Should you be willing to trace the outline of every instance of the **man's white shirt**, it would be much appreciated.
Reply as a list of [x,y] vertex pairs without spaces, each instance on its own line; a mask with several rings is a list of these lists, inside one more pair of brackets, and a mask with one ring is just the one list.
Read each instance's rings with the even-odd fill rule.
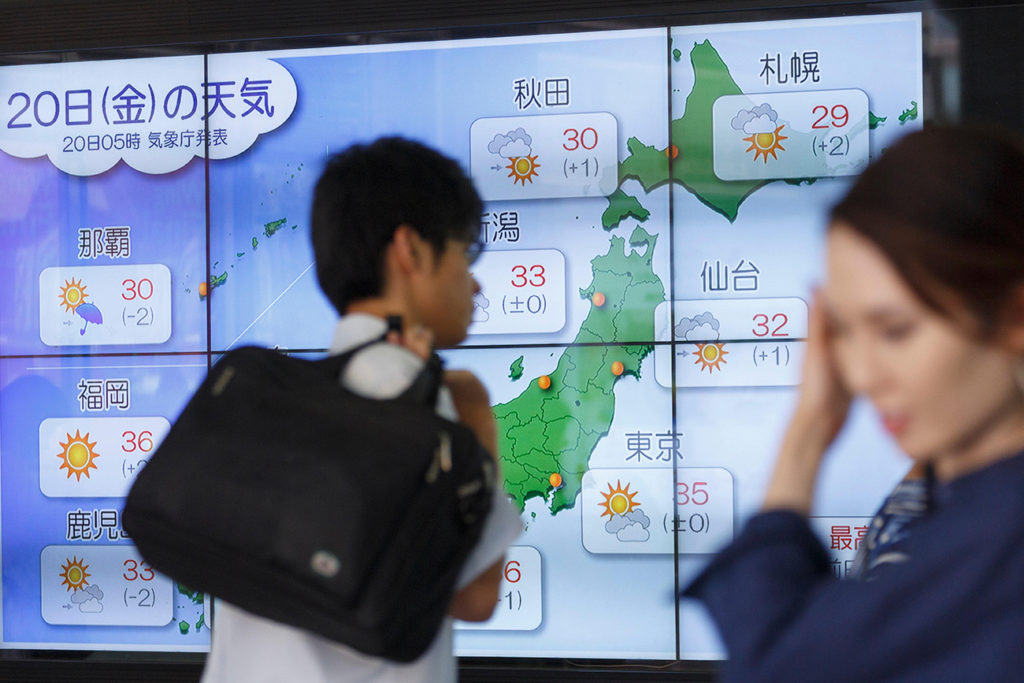
[[[412,663],[404,664],[369,656],[301,629],[256,616],[223,601],[216,601],[212,645],[201,683],[293,683],[328,683],[348,682],[440,683],[457,680],[453,650],[453,620],[446,617],[435,640],[424,654]],[[422,367],[423,361],[413,353],[396,345],[382,343],[363,350],[350,360],[342,376],[342,384],[359,394],[374,398],[392,398],[405,389]],[[518,513],[499,486],[480,540],[466,561],[456,588],[463,587],[504,556],[506,549],[522,531],[522,524]],[[359,344],[381,336],[387,328],[383,319],[363,314],[351,314],[342,318],[336,326],[330,349],[331,354],[340,353]],[[458,419],[449,391],[442,386],[436,411],[447,419]]]

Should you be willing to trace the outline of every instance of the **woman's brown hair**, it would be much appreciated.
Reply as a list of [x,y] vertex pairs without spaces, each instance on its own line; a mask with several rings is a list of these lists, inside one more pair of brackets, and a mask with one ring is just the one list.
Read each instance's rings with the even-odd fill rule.
[[832,222],[847,225],[879,247],[894,264],[906,282],[927,306],[947,317],[961,321],[967,312],[972,334],[992,334],[999,325],[1012,293],[1024,282],[1024,146],[1009,134],[981,128],[937,127],[908,135],[890,148],[860,176],[844,199],[832,209]]

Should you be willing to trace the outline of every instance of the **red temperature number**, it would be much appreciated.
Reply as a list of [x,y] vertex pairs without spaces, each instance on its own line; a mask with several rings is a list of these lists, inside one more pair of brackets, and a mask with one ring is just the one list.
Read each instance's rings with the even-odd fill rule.
[[521,288],[529,285],[535,287],[540,287],[546,284],[545,269],[543,265],[532,265],[528,267],[521,265],[517,265],[512,268],[513,277],[511,283],[514,287]]
[[122,450],[127,453],[132,453],[137,451],[148,452],[152,450],[154,445],[151,431],[145,430],[137,433],[130,430],[125,430],[122,435],[123,441],[122,446]]
[[514,560],[510,560],[505,564],[504,571],[504,578],[509,583],[516,583],[521,580],[521,570],[519,569],[520,563]]
[[152,281],[147,278],[143,278],[137,281],[129,278],[122,281],[123,290],[122,293],[122,298],[128,302],[137,298],[144,300],[150,299],[154,292],[154,287]]
[[595,149],[598,143],[598,134],[596,130],[590,126],[581,130],[573,128],[568,128],[564,130],[563,135],[567,138],[563,144],[563,148],[568,151],[575,151],[582,147],[584,150],[591,150]]
[[702,481],[697,481],[690,484],[683,482],[677,482],[677,505],[686,505],[692,502],[694,505],[701,506],[709,503],[709,493],[706,487],[709,483]]
[[757,337],[763,337],[767,336],[776,337],[788,337],[789,333],[784,329],[788,322],[788,315],[781,313],[777,313],[770,318],[765,314],[755,314],[753,317],[754,328],[752,330],[752,334]]
[[[830,126],[838,128],[844,127],[848,123],[849,117],[848,109],[845,105],[837,104],[830,108],[823,105],[815,106],[812,111],[812,115],[818,115],[820,109],[821,114],[812,125],[812,129],[828,129]],[[825,121],[831,117],[827,122]]]
[[123,566],[126,570],[122,575],[126,581],[134,581],[138,580],[147,581],[151,581],[155,576],[155,572],[143,561],[137,561],[133,559],[128,559],[123,562]]

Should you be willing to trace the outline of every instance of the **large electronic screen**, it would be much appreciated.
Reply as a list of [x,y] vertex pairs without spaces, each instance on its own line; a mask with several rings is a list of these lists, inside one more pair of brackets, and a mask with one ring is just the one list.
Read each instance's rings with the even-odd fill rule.
[[[856,173],[900,136],[923,125],[921,15],[903,14],[769,22],[11,66],[0,68],[0,546],[2,648],[204,651],[217,613],[209,599],[148,568],[120,529],[120,507],[134,478],[220,352],[250,343],[313,356],[326,350],[336,315],[316,286],[308,226],[312,188],[327,156],[355,142],[396,134],[424,141],[462,162],[485,200],[486,252],[473,271],[482,286],[468,340],[444,354],[449,365],[477,372],[489,389],[497,418],[504,489],[522,513],[525,531],[509,550],[497,609],[490,622],[458,625],[456,651],[466,656],[642,659],[719,658],[723,649],[704,613],[675,595],[757,509],[798,384],[811,288],[821,277],[825,214]],[[823,475],[814,521],[840,575],[846,571],[878,501],[906,467],[870,413],[858,407]]]

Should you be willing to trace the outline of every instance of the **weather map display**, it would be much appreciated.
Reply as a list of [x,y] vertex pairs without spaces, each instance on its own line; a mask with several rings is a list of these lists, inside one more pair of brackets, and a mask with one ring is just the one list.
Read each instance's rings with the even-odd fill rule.
[[[821,250],[827,210],[859,171],[898,137],[923,125],[921,16],[903,15],[800,20],[0,67],[0,282],[8,297],[0,312],[0,530],[2,647],[192,651],[208,650],[216,603],[148,567],[120,528],[120,507],[135,476],[220,353],[250,343],[308,356],[324,353],[337,317],[316,285],[308,223],[312,189],[326,157],[352,143],[392,134],[420,140],[459,160],[483,196],[485,253],[473,268],[481,287],[467,341],[443,354],[449,366],[473,370],[488,386],[498,426],[503,485],[526,527],[507,554],[497,610],[487,623],[457,625],[456,651],[463,656],[669,659],[722,657],[722,648],[703,612],[675,596],[756,509],[799,381],[811,287],[822,277]],[[825,470],[814,520],[840,574],[847,570],[877,500],[903,473],[894,446],[859,405]]]

